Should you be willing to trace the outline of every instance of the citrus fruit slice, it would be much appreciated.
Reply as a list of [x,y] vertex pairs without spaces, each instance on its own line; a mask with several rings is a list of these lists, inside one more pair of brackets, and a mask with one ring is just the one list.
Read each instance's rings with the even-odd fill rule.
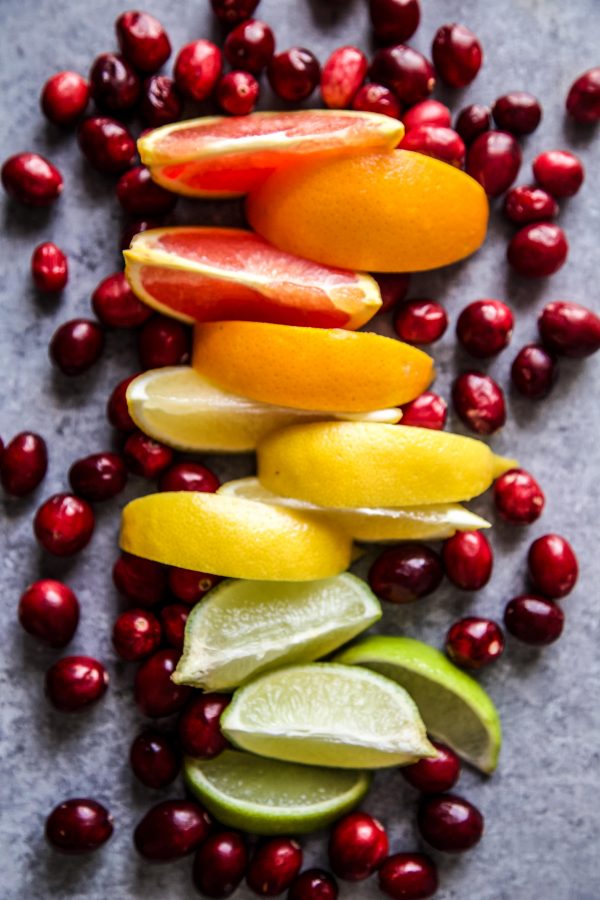
[[473,438],[422,428],[360,422],[326,422],[294,425],[272,433],[261,441],[258,448],[258,476],[262,485],[274,493],[307,501],[321,506],[342,507],[418,506],[467,500],[484,492],[496,477],[516,465],[515,461],[495,456],[487,444]]
[[150,167],[153,179],[168,189],[185,195],[216,198],[242,195],[265,179],[276,168],[306,155],[320,159],[378,149],[385,150],[394,148],[403,137],[404,128],[398,120],[378,114],[344,111],[314,110],[261,112],[241,117],[205,117],[167,125],[152,131],[138,140],[138,149],[143,163]]
[[264,580],[299,581],[313,580],[337,575],[349,566],[351,554],[351,542],[345,533],[305,512],[274,507],[239,498],[214,494],[182,491],[156,493],[133,500],[123,508],[120,547],[129,553],[169,565],[229,577]]
[[254,229],[281,249],[325,264],[385,272],[405,272],[426,270],[449,264],[472,254],[485,239],[488,215],[488,202],[483,188],[467,174],[453,166],[415,152],[399,150],[385,154],[374,154],[322,161],[317,165],[308,160],[275,172],[248,197],[247,216]]
[[343,664],[364,666],[393,680],[406,689],[416,703],[429,733],[450,746],[463,758],[484,772],[489,773],[496,768],[501,742],[501,725],[497,710],[487,692],[471,677],[451,663],[440,651],[419,641],[404,637],[377,636],[366,638],[338,655],[335,661]]
[[173,676],[175,682],[214,691],[231,690],[258,674],[286,664],[312,661],[328,654],[366,629],[381,617],[381,606],[364,581],[347,573],[333,578],[304,582],[227,581],[212,590],[202,602],[196,605],[187,620],[183,652]]
[[133,237],[130,248],[124,252],[126,264],[125,272],[133,290],[141,300],[159,311],[188,323],[231,319],[273,322],[294,325],[356,329],[368,321],[382,305],[378,284],[369,276],[351,271],[323,266],[279,250],[252,232],[239,229],[208,227],[173,227],[148,230]]
[[356,540],[366,542],[377,542],[411,540],[439,540],[449,538],[458,531],[469,531],[491,527],[490,523],[458,504],[447,504],[398,508],[389,507],[346,509],[324,507],[292,498],[282,497],[266,489],[256,478],[249,477],[223,483],[217,492],[285,507],[305,510],[317,514],[341,528]]
[[302,421],[308,422],[334,418],[353,419],[394,423],[401,419],[401,411],[396,408],[377,410],[361,414],[327,413],[286,408],[262,403],[229,393],[212,384],[188,366],[176,366],[147,371],[134,379],[127,388],[127,399],[130,415],[140,429],[153,438],[181,450],[201,452],[236,452],[253,451],[261,439],[273,430]]
[[433,379],[433,360],[424,352],[400,341],[372,333],[238,321],[202,323],[194,329],[193,367],[202,375],[225,390],[267,403],[308,410],[362,412],[405,403],[422,393]]
[[363,668],[321,663],[293,666],[263,675],[237,690],[221,718],[221,729],[234,745],[260,755],[292,762],[341,768],[379,768],[409,763],[423,757],[435,756],[435,750],[429,742],[416,706],[406,691],[390,680]]
[[367,792],[370,785],[370,775],[366,772],[309,767],[265,758],[232,750],[225,750],[217,757],[205,760],[185,757],[183,772],[187,787],[222,825],[260,835],[272,835],[305,833],[325,827],[358,804]]

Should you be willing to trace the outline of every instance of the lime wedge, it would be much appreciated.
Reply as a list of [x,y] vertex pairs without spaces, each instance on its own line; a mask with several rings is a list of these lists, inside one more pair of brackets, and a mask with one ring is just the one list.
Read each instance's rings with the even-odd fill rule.
[[425,728],[415,704],[405,690],[392,681],[365,669],[326,663],[315,663],[302,666],[293,666],[264,675],[238,690],[221,718],[222,730],[234,745],[257,754],[286,761],[342,768],[378,768],[410,763],[427,756],[435,756],[435,750],[427,739]]
[[364,582],[350,573],[327,579],[303,582],[227,581],[212,590],[202,602],[197,604],[187,620],[183,653],[173,677],[177,683],[188,684],[208,690],[231,690],[258,674],[286,664],[311,661],[330,653],[367,628],[381,617],[381,605]]
[[419,641],[408,638],[379,636],[365,639],[337,655],[336,663],[364,666],[392,679],[408,691],[416,703],[429,733],[454,749],[459,755],[485,773],[491,773],[496,767],[501,744],[501,726],[498,712],[487,692],[471,677],[456,667],[438,650]]
[[226,750],[217,757],[206,760],[187,757],[184,762],[184,778],[189,789],[218,821],[224,825],[261,835],[309,832],[326,826],[359,803],[370,786],[370,773],[348,770],[337,770],[305,766],[273,760],[231,750]]

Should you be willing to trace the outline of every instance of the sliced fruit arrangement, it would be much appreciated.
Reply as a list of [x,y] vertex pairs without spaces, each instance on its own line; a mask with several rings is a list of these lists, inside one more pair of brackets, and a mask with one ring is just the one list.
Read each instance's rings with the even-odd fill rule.
[[209,227],[172,227],[152,229],[135,235],[128,250],[124,251],[127,277],[133,290],[142,301],[165,314],[188,322],[236,319],[321,327],[359,328],[377,312],[381,305],[381,296],[377,283],[369,276],[350,270],[328,267],[282,251],[252,232],[240,229]]
[[407,402],[424,392],[433,378],[433,360],[425,353],[405,343],[373,333],[355,333],[337,329],[324,329],[239,321],[205,323],[195,328],[192,365],[199,373],[225,390],[266,403],[308,410],[364,412]]
[[316,110],[299,110],[280,112],[262,112],[242,117],[210,117],[188,120],[158,128],[138,140],[138,149],[143,163],[149,167],[155,181],[174,192],[197,197],[230,197],[242,195],[259,184],[278,167],[296,163],[297,159],[306,156],[319,161],[331,155],[337,156],[376,150],[391,150],[402,139],[404,128],[399,120],[378,114],[346,111]]

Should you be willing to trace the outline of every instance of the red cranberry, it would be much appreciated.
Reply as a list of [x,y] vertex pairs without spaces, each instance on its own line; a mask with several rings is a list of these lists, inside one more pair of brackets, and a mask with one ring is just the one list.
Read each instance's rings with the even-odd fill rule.
[[540,399],[546,396],[552,388],[556,374],[556,362],[554,357],[539,344],[532,343],[524,346],[519,352],[512,363],[511,372],[511,378],[514,385],[522,395],[531,399]]
[[220,719],[223,712],[232,699],[230,695],[218,693],[206,693],[193,698],[181,715],[179,722],[179,736],[184,752],[188,755],[205,759],[211,758],[216,756],[229,746],[220,728]]
[[535,479],[527,471],[520,469],[512,469],[499,477],[494,484],[494,499],[495,505],[502,518],[511,524],[530,524],[541,515],[545,502],[545,497],[541,488]]
[[401,102],[410,105],[414,104],[426,99],[431,93],[435,85],[435,74],[432,65],[423,55],[413,48],[400,44],[393,47],[378,50],[375,54],[369,72],[371,80],[389,87],[396,95]]
[[432,45],[432,53],[433,61],[437,71],[444,82],[448,85],[455,88],[461,88],[471,83],[478,73],[482,63],[483,53],[480,42],[472,31],[463,25],[454,23],[440,27],[436,33]]
[[383,43],[388,44],[403,43],[411,37],[418,27],[420,20],[420,7],[419,0],[369,0],[369,12],[376,38]]
[[159,484],[159,491],[187,491],[216,492],[221,482],[211,470],[199,464],[191,462],[181,462],[173,465],[162,475]]
[[94,513],[90,505],[84,500],[71,494],[63,493],[53,495],[40,506],[36,513],[34,521],[34,532],[37,539],[46,550],[56,556],[62,557],[73,555],[85,547],[90,541],[95,525]]
[[258,100],[260,88],[258,81],[253,75],[246,72],[236,70],[229,72],[221,77],[216,87],[216,99],[223,111],[235,116],[249,115],[254,109]]
[[400,305],[394,317],[394,328],[399,338],[409,343],[428,344],[439,340],[443,335],[447,327],[448,322],[446,313],[443,307],[437,302],[428,300],[413,300]]
[[170,604],[162,608],[160,616],[163,634],[167,644],[177,650],[182,651],[183,647],[186,622],[189,614],[189,608],[183,604]]
[[446,651],[451,660],[457,665],[469,669],[477,670],[493,662],[504,652],[504,637],[501,629],[497,623],[488,619],[476,617],[466,617],[455,622],[450,628],[446,637]]
[[518,274],[527,277],[546,277],[552,275],[561,268],[567,257],[569,247],[564,231],[557,225],[547,222],[529,224],[519,230],[513,237],[508,245],[507,254],[508,261]]
[[435,430],[443,430],[447,416],[447,405],[443,398],[432,392],[425,392],[418,397],[401,407],[403,415],[401,421],[404,426],[413,426]]
[[477,137],[491,129],[492,125],[491,111],[489,107],[479,104],[471,104],[460,111],[455,124],[455,130],[463,139],[466,145],[470,145]]
[[466,426],[476,433],[486,435],[492,434],[504,425],[506,418],[506,411],[503,391],[494,379],[480,372],[468,371],[458,376],[453,385],[452,396],[455,411]]
[[378,312],[384,313],[401,302],[406,298],[410,285],[410,274],[390,273],[372,275],[378,284],[380,291],[382,300],[382,304]]
[[141,72],[150,74],[159,70],[169,57],[171,52],[171,45],[167,34],[161,23],[153,16],[146,12],[128,11],[121,14],[117,19],[115,25],[119,46],[122,54],[134,68]]
[[422,125],[430,125],[445,128],[450,128],[451,124],[451,116],[450,111],[447,106],[434,99],[427,99],[413,106],[403,114],[402,119],[404,125],[407,132]]
[[577,581],[578,575],[578,563],[577,558],[571,546],[566,539],[556,534],[548,534],[539,538],[532,543],[528,553],[528,564],[530,576],[536,589],[546,596],[553,599],[561,598],[570,593]]
[[555,197],[561,198],[573,196],[578,192],[584,180],[585,175],[583,166],[579,158],[572,153],[562,150],[553,150],[542,153],[536,157],[532,165],[534,176],[539,184],[547,191]]
[[129,328],[139,326],[152,316],[152,310],[138,299],[131,289],[123,272],[118,272],[104,278],[98,285],[92,295],[91,301],[94,312],[103,325],[108,327]]
[[558,605],[544,597],[530,594],[516,597],[509,601],[504,611],[504,623],[508,631],[515,637],[525,643],[536,646],[544,646],[552,643],[560,637],[564,624],[564,613]]
[[228,27],[234,26],[250,17],[258,5],[259,0],[211,0],[211,4],[214,14],[222,24]]
[[171,648],[158,651],[142,663],[137,671],[135,679],[135,699],[143,714],[151,718],[159,718],[171,715],[181,710],[188,700],[192,690],[188,686],[176,685],[170,678],[176,667],[180,654]]
[[64,801],[52,810],[46,821],[45,832],[47,840],[55,849],[67,854],[79,854],[96,850],[110,838],[113,832],[112,818],[107,809],[95,800],[86,798],[74,798]]
[[193,882],[202,895],[213,898],[225,898],[230,896],[240,884],[246,872],[248,860],[248,854],[244,838],[236,832],[230,831],[222,831],[208,837],[198,850],[194,860],[193,873]]
[[410,765],[400,767],[399,771],[406,781],[423,793],[430,794],[448,791],[454,786],[460,775],[461,765],[458,756],[451,748],[440,742],[432,741],[438,755],[433,758],[424,758]]
[[61,249],[51,242],[45,242],[36,247],[32,256],[31,263],[32,278],[37,289],[44,293],[52,293],[60,291],[65,287],[68,279],[68,259]]
[[145,323],[139,335],[138,342],[138,351],[142,368],[146,370],[166,366],[180,365],[189,361],[190,355],[190,330],[181,323],[165,316],[155,315]]
[[146,478],[155,478],[167,469],[172,463],[174,454],[172,449],[150,438],[141,432],[137,432],[128,437],[123,448],[123,456],[129,470],[135,475]]
[[180,769],[180,763],[179,756],[171,740],[162,733],[154,731],[144,731],[135,738],[130,748],[130,764],[133,771],[138,780],[148,787],[158,789],[166,787],[174,781]]
[[78,130],[78,140],[81,151],[87,160],[94,168],[103,173],[116,174],[120,173],[131,166],[136,154],[136,146],[135,141],[129,131],[120,123],[113,119],[106,117],[92,117],[84,120]]
[[183,96],[190,100],[200,102],[208,98],[212,93],[221,73],[222,63],[222,57],[221,52],[217,46],[208,40],[200,39],[185,45],[180,51],[175,62],[174,75],[176,84]]
[[321,78],[321,96],[326,106],[333,109],[344,109],[349,107],[354,97],[364,81],[368,67],[368,62],[365,54],[354,46],[346,46],[335,49],[322,69]]
[[18,614],[20,623],[24,630],[51,647],[60,648],[68,644],[77,629],[80,611],[76,595],[69,587],[61,582],[50,579],[42,579],[31,584],[22,595],[19,601]]
[[150,171],[144,166],[138,166],[120,176],[116,189],[118,201],[125,212],[130,215],[141,217],[165,215],[173,209],[177,201],[177,196],[154,182],[151,177]]
[[456,330],[458,339],[467,352],[477,358],[484,358],[492,356],[498,353],[506,347],[511,338],[514,322],[512,311],[506,304],[498,300],[490,299],[481,299],[473,302],[463,309],[458,319]]
[[395,900],[426,900],[436,893],[438,886],[438,878],[437,869],[434,863],[428,856],[417,853],[397,853],[387,858],[379,869],[379,887],[382,892]]
[[28,432],[21,432],[12,439],[5,447],[0,460],[0,476],[4,490],[9,494],[16,496],[23,496],[33,491],[42,481],[46,473],[48,460],[46,443],[42,437],[34,433]]
[[435,125],[425,124],[412,129],[406,133],[399,145],[400,149],[411,150],[437,159],[460,168],[464,165],[466,149],[462,138],[450,128],[440,127]]
[[137,376],[133,375],[123,380],[117,384],[110,396],[106,408],[108,420],[113,427],[120,431],[127,432],[134,431],[136,427],[128,411],[126,396],[126,392],[128,387]]
[[295,841],[288,838],[276,837],[263,842],[256,850],[249,864],[247,871],[247,883],[251,890],[262,896],[274,896],[280,894],[289,887],[297,875],[302,864],[303,853],[299,844]]
[[73,376],[82,374],[94,365],[100,357],[104,348],[104,332],[98,323],[92,320],[80,318],[66,322],[57,329],[52,338],[49,348],[50,359],[64,375]]
[[227,61],[233,69],[242,70],[256,75],[260,74],[274,54],[275,44],[274,36],[270,27],[262,21],[254,19],[250,19],[241,23],[229,33],[224,44],[224,54]]
[[532,186],[518,186],[510,189],[506,195],[504,203],[504,211],[507,218],[518,224],[528,224],[533,222],[546,221],[555,217],[559,211],[557,203],[552,196],[543,189]]
[[567,112],[580,124],[592,124],[600,120],[600,67],[596,67],[579,76],[570,89],[566,101]]
[[314,868],[306,870],[297,877],[292,884],[287,896],[287,900],[337,900],[338,894],[338,887],[336,882],[331,874],[321,869]]
[[268,63],[267,74],[270,85],[275,94],[284,101],[296,103],[305,99],[314,91],[320,80],[321,72],[318,60],[309,50],[299,47],[294,47],[272,57]]
[[84,112],[88,103],[90,92],[89,83],[79,74],[72,71],[61,71],[50,77],[44,85],[40,99],[42,111],[49,121],[57,125],[66,126],[72,125]]
[[166,862],[181,858],[193,852],[208,836],[212,827],[212,820],[206,811],[195,802],[183,800],[167,800],[156,805],[149,810],[137,825],[134,832],[134,842],[136,849],[141,856],[152,862]]
[[154,652],[158,647],[161,641],[161,627],[157,618],[150,612],[140,609],[130,609],[119,615],[114,624],[112,635],[113,646],[120,657],[127,661],[138,661]]
[[484,823],[483,816],[475,806],[465,799],[453,794],[442,794],[424,798],[420,803],[417,822],[421,834],[426,841],[438,850],[456,853],[468,850],[478,843],[483,833]]
[[221,580],[219,576],[209,574],[180,568],[173,567],[169,571],[168,581],[170,589],[177,598],[188,605],[194,605],[201,600],[209,590],[217,584]]
[[125,58],[118,54],[110,53],[105,53],[96,58],[90,71],[91,94],[98,108],[107,112],[120,113],[130,110],[137,102],[141,93],[141,85],[139,77]]
[[352,108],[357,111],[377,113],[390,116],[398,119],[402,110],[399,102],[394,93],[385,86],[378,84],[369,83],[362,86],[356,94],[352,103]]
[[127,224],[121,234],[119,247],[121,251],[128,249],[135,235],[139,234],[151,229],[161,227],[164,223],[162,218],[155,217],[146,219],[137,219]]
[[183,102],[174,80],[166,75],[153,75],[144,82],[140,110],[141,117],[145,125],[154,128],[180,120],[183,110]]
[[490,580],[493,564],[493,555],[491,547],[488,541],[480,531],[458,532],[443,543],[442,560],[446,574],[454,585],[463,590],[479,590]]
[[145,608],[154,606],[160,603],[165,599],[167,587],[167,568],[160,563],[122,552],[114,565],[112,573],[114,583],[118,591],[135,604]]
[[519,170],[522,157],[521,150],[514,136],[502,131],[487,131],[476,138],[470,146],[467,154],[466,171],[481,184],[488,195],[495,197],[505,192],[515,180]]
[[574,358],[581,358],[595,353],[600,347],[600,317],[591,310],[578,304],[566,301],[554,301],[545,306],[538,320],[538,329],[544,345],[558,354]]
[[435,591],[444,576],[439,554],[422,544],[407,543],[386,549],[376,559],[369,572],[369,582],[372,590],[380,599],[397,604],[412,602]]
[[45,158],[35,153],[26,153],[15,154],[7,159],[2,166],[1,175],[2,184],[7,194],[14,199],[26,205],[34,207],[45,207],[53,203],[59,196],[63,188],[63,179],[57,168]]
[[110,499],[120,493],[125,487],[127,480],[127,470],[121,457],[117,454],[110,452],[103,452],[88,456],[77,461],[72,465],[69,471],[69,480],[74,493],[90,501],[102,501]]
[[109,676],[103,665],[96,659],[85,656],[70,656],[61,658],[47,670],[45,681],[45,687],[48,698],[54,707],[63,712],[76,712],[98,701],[105,694],[109,681]]
[[328,849],[330,865],[337,876],[349,881],[358,881],[368,878],[379,866],[386,857],[388,850],[388,839],[383,824],[364,812],[354,812],[345,816],[334,825],[330,835]]
[[526,135],[532,133],[538,126],[542,117],[542,110],[539,101],[530,93],[523,91],[515,91],[499,97],[492,106],[492,112],[495,122],[499,129],[517,135]]

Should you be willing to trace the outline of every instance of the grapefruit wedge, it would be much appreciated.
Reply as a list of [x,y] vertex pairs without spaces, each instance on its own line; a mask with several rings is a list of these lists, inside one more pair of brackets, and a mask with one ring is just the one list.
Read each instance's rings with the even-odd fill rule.
[[124,252],[127,277],[133,290],[142,301],[163,313],[189,323],[222,320],[245,320],[324,328],[335,327],[353,330],[366,323],[381,307],[381,297],[378,285],[370,276],[346,270],[320,265],[279,250],[257,235],[246,230],[211,227],[172,227],[148,230],[135,236],[129,249]]
[[393,149],[403,137],[404,128],[398,120],[378,114],[349,111],[317,110],[261,112],[241,117],[205,117],[172,124],[153,130],[138,141],[138,149],[143,162],[151,169],[153,179],[171,191],[190,196],[217,198],[241,196],[261,183],[274,170],[301,156],[331,157],[355,153]]

